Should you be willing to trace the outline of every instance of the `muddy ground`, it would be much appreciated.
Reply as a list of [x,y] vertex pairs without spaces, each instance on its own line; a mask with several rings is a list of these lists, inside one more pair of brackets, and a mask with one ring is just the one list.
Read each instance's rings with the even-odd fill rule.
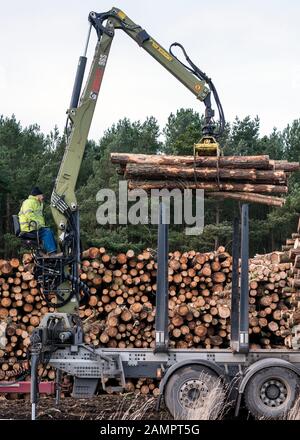
[[[55,399],[51,397],[44,397],[40,399],[37,412],[37,419],[78,420],[151,420],[172,420],[172,416],[162,403],[160,412],[156,412],[155,408],[157,399],[133,394],[127,394],[125,395],[101,395],[88,399],[75,399],[68,397],[62,399],[59,407],[55,403]],[[31,405],[29,400],[19,399],[9,400],[2,396],[0,398],[0,419],[11,419],[18,420],[31,418]]]

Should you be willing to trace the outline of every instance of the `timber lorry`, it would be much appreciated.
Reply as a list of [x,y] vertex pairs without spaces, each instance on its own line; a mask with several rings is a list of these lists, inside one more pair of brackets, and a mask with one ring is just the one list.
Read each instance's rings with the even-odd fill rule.
[[[36,418],[36,406],[38,402],[38,388],[37,367],[39,363],[48,364],[56,369],[58,399],[61,372],[74,376],[73,393],[74,398],[86,398],[93,395],[100,384],[105,392],[108,379],[113,379],[118,384],[112,391],[123,391],[127,378],[147,377],[160,379],[159,407],[162,396],[173,417],[185,418],[197,402],[201,405],[218,379],[230,392],[230,399],[235,402],[235,415],[239,414],[242,398],[249,411],[256,417],[280,418],[291,408],[299,395],[300,377],[300,352],[299,339],[294,344],[294,350],[282,349],[249,349],[248,312],[248,252],[249,230],[248,205],[242,207],[240,241],[238,221],[235,221],[233,237],[233,272],[231,316],[231,343],[229,349],[168,349],[168,227],[165,221],[163,203],[160,207],[160,219],[158,228],[157,279],[155,336],[155,349],[96,348],[83,342],[83,330],[77,311],[80,304],[88,298],[89,288],[79,279],[79,268],[81,253],[80,239],[79,212],[75,194],[75,187],[89,131],[112,41],[116,30],[122,30],[192,92],[205,106],[205,121],[201,141],[195,146],[194,155],[219,155],[218,137],[222,134],[225,123],[223,110],[215,87],[210,79],[192,61],[179,43],[174,43],[168,51],[153,39],[143,28],[136,24],[120,9],[113,7],[110,11],[103,13],[90,12],[89,17],[90,26],[84,53],[79,60],[66,126],[67,144],[51,199],[52,214],[57,227],[63,256],[59,258],[45,258],[42,254],[37,232],[19,233],[18,218],[14,216],[15,231],[25,245],[32,249],[35,265],[35,274],[45,299],[49,303],[55,292],[57,312],[46,314],[31,336],[31,387],[32,419]],[[85,88],[81,91],[87,58],[86,54],[92,27],[97,33],[97,42]],[[184,64],[173,54],[172,47],[181,47],[188,65]],[[219,121],[215,123],[211,100],[212,96],[218,109]],[[241,274],[238,267],[241,252]]]

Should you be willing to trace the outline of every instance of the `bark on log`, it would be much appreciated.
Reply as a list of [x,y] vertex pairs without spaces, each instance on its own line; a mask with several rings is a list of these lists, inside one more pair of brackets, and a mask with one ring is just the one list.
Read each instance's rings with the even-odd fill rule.
[[270,166],[275,170],[281,170],[287,172],[294,172],[299,170],[299,162],[291,162],[276,160],[270,160]]
[[237,183],[223,182],[219,184],[210,182],[199,182],[195,183],[195,181],[154,181],[132,180],[128,180],[128,189],[143,189],[147,191],[154,189],[164,189],[162,188],[171,189],[179,188],[182,189],[186,188],[193,189],[202,189],[206,191],[225,191],[242,192],[259,193],[284,194],[288,192],[288,187],[280,185],[257,184],[253,184],[245,183],[247,184]]
[[[111,163],[118,164],[122,167],[125,167],[127,163],[162,165],[185,165],[189,166],[195,163],[199,167],[216,167],[218,159],[215,157],[206,157],[182,156],[158,155],[132,154],[122,153],[111,153]],[[268,155],[262,155],[260,156],[221,156],[219,159],[219,166],[229,168],[250,168],[291,172],[299,170],[299,162],[289,162],[282,160],[270,160]]]
[[216,167],[218,161],[221,168],[245,168],[268,169],[273,168],[270,165],[270,161],[269,156],[265,155],[257,156],[221,156],[219,159],[215,157],[206,157],[182,156],[158,155],[132,154],[121,153],[111,153],[111,162],[125,167],[127,163],[143,164],[164,165],[189,165],[193,166],[195,162],[197,167]]
[[262,204],[270,206],[282,207],[285,203],[285,199],[277,197],[264,195],[260,194],[251,193],[235,192],[209,192],[207,195],[210,197],[220,199],[230,199]]
[[204,168],[184,167],[176,165],[161,165],[159,166],[151,164],[133,164],[129,163],[126,167],[125,174],[124,174],[127,179],[135,179],[141,176],[145,179],[157,180],[166,179],[183,179],[190,180],[196,178],[200,180],[214,180],[218,178],[221,180],[243,180],[256,182],[281,183],[285,184],[287,179],[284,171],[261,170],[251,169],[240,169],[236,168],[232,169],[220,168]]

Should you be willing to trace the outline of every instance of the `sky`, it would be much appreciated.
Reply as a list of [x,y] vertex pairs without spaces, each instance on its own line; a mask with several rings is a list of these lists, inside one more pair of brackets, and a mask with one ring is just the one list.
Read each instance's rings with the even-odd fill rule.
[[[48,133],[56,125],[62,131],[71,95],[78,58],[83,53],[88,27],[88,15],[90,11],[103,12],[115,6],[121,9],[135,22],[140,25],[167,50],[173,41],[182,43],[193,61],[213,79],[223,105],[226,120],[233,121],[236,115],[242,118],[248,115],[261,117],[261,135],[270,133],[274,126],[281,130],[289,123],[300,117],[300,28],[299,24],[300,0],[215,0],[211,1],[193,0],[118,0],[115,4],[108,0],[15,0],[11,2],[0,0],[1,9],[0,22],[0,115],[9,116],[14,113],[23,126],[38,123],[44,133]],[[205,106],[187,89],[125,34],[117,29],[110,53],[89,137],[98,140],[106,129],[123,117],[142,121],[152,114],[163,128],[170,113],[182,107],[191,108],[202,113]],[[91,62],[96,42],[96,36],[93,30],[88,53]]]

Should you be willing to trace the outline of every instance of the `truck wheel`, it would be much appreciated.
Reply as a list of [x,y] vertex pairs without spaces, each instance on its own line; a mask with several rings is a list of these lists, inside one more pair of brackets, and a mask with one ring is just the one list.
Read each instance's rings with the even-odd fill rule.
[[285,418],[288,412],[294,404],[299,392],[300,381],[298,375],[289,369],[281,367],[270,367],[257,372],[248,382],[245,392],[245,403],[251,414],[258,418]]
[[[176,419],[201,419],[202,414],[204,411],[205,398],[214,387],[218,387],[221,388],[220,381],[217,374],[209,368],[201,365],[192,365],[192,366],[180,368],[170,377],[166,385],[164,396],[166,405],[172,415]],[[208,411],[206,406],[205,411],[205,418],[206,418]],[[216,408],[212,408],[212,412],[215,412]]]

